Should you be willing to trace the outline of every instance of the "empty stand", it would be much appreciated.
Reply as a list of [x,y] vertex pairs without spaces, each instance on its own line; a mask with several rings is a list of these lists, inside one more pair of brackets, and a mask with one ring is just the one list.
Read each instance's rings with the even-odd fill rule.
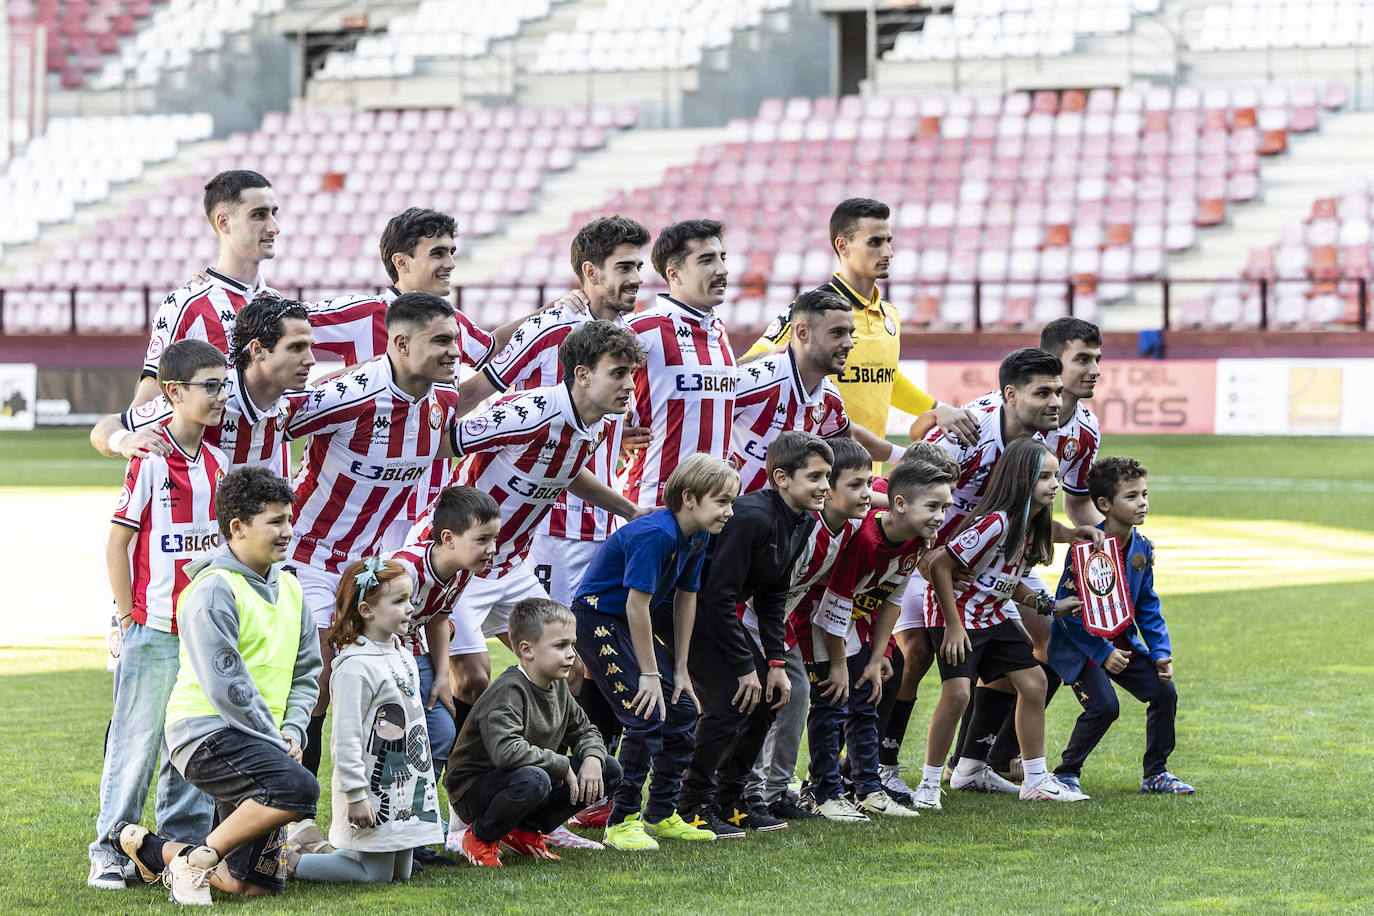
[[1059,56],[1073,52],[1078,37],[1126,33],[1131,27],[1133,15],[1154,13],[1161,7],[1161,0],[960,0],[947,12],[933,12],[924,19],[923,29],[898,32],[893,48],[884,57],[891,61],[909,61]]

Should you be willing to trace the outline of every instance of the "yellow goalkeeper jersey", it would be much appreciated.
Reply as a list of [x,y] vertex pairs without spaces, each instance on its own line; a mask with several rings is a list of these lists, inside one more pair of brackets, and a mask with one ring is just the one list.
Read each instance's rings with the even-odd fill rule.
[[[835,376],[849,419],[879,436],[886,436],[889,409],[893,406],[917,416],[935,405],[935,400],[899,372],[900,328],[898,311],[893,305],[883,300],[876,285],[870,297],[864,299],[836,274],[829,283],[818,288],[834,291],[851,302],[856,326],[853,342],[843,373]],[[775,350],[790,340],[792,314],[789,310],[774,320],[744,358]]]

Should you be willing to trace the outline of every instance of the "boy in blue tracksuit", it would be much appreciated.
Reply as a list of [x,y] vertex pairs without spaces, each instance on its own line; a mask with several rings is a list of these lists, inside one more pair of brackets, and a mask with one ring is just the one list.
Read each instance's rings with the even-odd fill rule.
[[[1050,666],[1072,689],[1083,708],[1054,776],[1077,791],[1082,765],[1120,713],[1112,680],[1147,705],[1146,738],[1141,793],[1190,794],[1195,790],[1167,770],[1168,757],[1174,748],[1177,695],[1174,685],[1170,637],[1153,581],[1153,544],[1134,528],[1143,522],[1148,509],[1147,470],[1135,458],[1109,457],[1095,462],[1089,474],[1089,497],[1106,518],[1099,527],[1119,539],[1135,621],[1113,639],[1088,634],[1079,617],[1058,617],[1052,626],[1048,650]],[[1057,598],[1077,595],[1071,556],[1060,580]]]

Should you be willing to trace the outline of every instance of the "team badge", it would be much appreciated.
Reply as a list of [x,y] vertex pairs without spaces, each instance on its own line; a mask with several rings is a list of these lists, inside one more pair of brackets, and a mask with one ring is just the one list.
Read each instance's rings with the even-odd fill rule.
[[437,430],[441,428],[443,420],[443,411],[439,404],[435,403],[430,406],[428,422],[432,429]]
[[133,416],[139,419],[149,419],[155,416],[159,409],[158,401],[154,399],[138,406],[133,409]]
[[131,488],[126,484],[121,490],[116,503],[116,512],[123,512],[129,505],[131,498]]
[[514,352],[514,345],[509,343],[508,343],[496,357],[493,361],[495,363],[503,363],[511,358]]
[[1071,460],[1078,454],[1079,448],[1079,443],[1077,439],[1068,439],[1063,444],[1061,457],[1065,460]]
[[226,475],[224,470],[222,467],[216,469],[216,486],[223,480]]
[[1146,557],[1144,553],[1137,552],[1132,555],[1130,561],[1132,569],[1136,572],[1143,572],[1146,566]]
[[811,415],[813,423],[818,426],[824,421],[827,411],[825,404],[816,404],[811,409]]
[[899,569],[900,573],[904,575],[910,574],[915,568],[917,563],[917,557],[912,555],[904,558],[901,562]]
[[764,330],[763,336],[771,339],[775,339],[781,334],[782,328],[782,324],[781,319],[775,318]]
[[976,529],[970,528],[961,534],[957,541],[958,545],[967,549],[973,549],[979,544],[979,534]]
[[898,332],[896,323],[891,315],[884,315],[884,325],[889,335],[896,336]]
[[148,356],[149,360],[157,358],[162,354],[164,347],[163,341],[158,337],[154,337],[150,342],[148,350]]
[[476,437],[481,435],[488,429],[488,422],[486,418],[482,416],[478,416],[468,420],[463,425],[463,429],[468,435]]
[[1098,596],[1105,596],[1111,593],[1116,585],[1116,571],[1115,566],[1104,552],[1093,552],[1089,557],[1085,565],[1085,579],[1089,589]]

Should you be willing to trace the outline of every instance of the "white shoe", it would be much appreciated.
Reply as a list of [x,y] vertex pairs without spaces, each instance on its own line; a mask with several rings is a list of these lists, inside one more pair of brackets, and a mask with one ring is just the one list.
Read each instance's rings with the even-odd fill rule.
[[869,818],[844,796],[826,800],[813,808],[815,813],[828,820],[853,823],[868,822]]
[[913,788],[901,778],[900,774],[906,771],[907,767],[890,764],[880,764],[878,770],[879,781],[886,793],[898,803],[909,806],[913,795]]
[[314,819],[304,819],[289,825],[285,839],[286,842],[298,848],[302,854],[329,854],[333,852],[334,848],[323,835]]
[[988,765],[984,764],[970,776],[961,776],[957,771],[951,776],[950,785],[952,790],[1010,794],[1014,795],[1021,791],[1019,787],[994,772]]
[[445,849],[451,852],[461,852],[463,837],[467,830],[467,824],[451,810],[451,814],[448,831],[445,842]]
[[915,789],[913,793],[913,808],[928,810],[942,810],[941,796],[944,790],[938,783],[928,782],[923,780]]
[[1089,800],[1091,797],[1081,792],[1077,792],[1061,783],[1051,774],[1033,785],[1023,785],[1019,791],[1020,800],[1041,801],[1053,801],[1068,802]]
[[207,857],[199,854],[203,849],[215,855],[205,847],[197,847],[185,855],[175,856],[164,872],[164,882],[169,889],[169,898],[171,902],[183,905],[212,905],[210,879],[212,871],[218,865],[218,856],[215,856],[216,862],[207,866],[193,864],[191,860],[193,856],[202,862]]
[[87,883],[89,887],[104,890],[122,890],[126,889],[124,869],[120,864],[99,862],[91,860]]
[[906,817],[919,817],[919,812],[902,806],[895,801],[883,790],[879,790],[868,795],[859,801],[858,808],[862,812],[887,816]]

